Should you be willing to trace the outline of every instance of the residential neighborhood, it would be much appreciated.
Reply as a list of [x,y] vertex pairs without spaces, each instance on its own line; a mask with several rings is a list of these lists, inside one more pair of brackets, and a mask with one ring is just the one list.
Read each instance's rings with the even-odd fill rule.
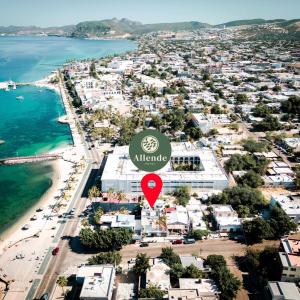
[[[299,295],[298,285],[300,276],[297,272],[297,263],[299,238],[288,237],[298,231],[299,217],[299,161],[300,157],[299,126],[299,87],[300,77],[296,70],[299,57],[298,43],[294,41],[249,40],[244,39],[242,43],[237,42],[243,32],[241,27],[225,28],[175,33],[163,32],[145,34],[138,39],[138,50],[124,55],[90,61],[68,63],[61,72],[67,88],[73,96],[73,105],[78,108],[79,122],[86,134],[86,138],[97,151],[105,148],[105,160],[95,185],[90,188],[88,211],[95,215],[91,222],[88,212],[81,223],[80,240],[85,247],[112,250],[109,246],[101,246],[102,241],[90,242],[88,236],[102,234],[119,230],[132,232],[132,245],[122,247],[135,247],[138,254],[119,266],[122,274],[136,273],[139,277],[139,282],[120,282],[115,286],[117,299],[129,299],[124,295],[129,291],[122,286],[128,284],[132,300],[136,294],[140,298],[193,299],[232,299],[238,294],[238,299],[244,299],[240,288],[246,289],[241,276],[230,273],[232,269],[222,257],[213,254],[203,257],[196,246],[218,240],[232,240],[245,245],[244,260],[250,260],[250,254],[257,259],[266,252],[278,262],[278,276],[274,273],[264,277],[264,282],[252,282],[250,286],[271,299],[297,299]],[[128,145],[133,136],[144,129],[153,129],[163,133],[170,139],[172,151],[169,163],[156,173],[163,179],[163,190],[152,209],[142,194],[140,182],[146,172],[136,169],[129,156]],[[221,288],[220,269],[216,270],[215,261],[220,260],[234,287],[225,298],[224,284]],[[246,250],[253,244],[282,239],[275,247],[258,250]],[[193,246],[194,252],[184,256],[176,254],[177,247]],[[267,271],[268,266],[261,266],[247,271],[252,275]],[[147,256],[157,244],[163,252],[157,256]],[[237,262],[237,267],[243,269],[242,263]]]
[[[66,114],[55,121],[69,126],[72,139],[69,151],[57,151],[50,159],[63,161],[68,167],[60,169],[67,177],[57,176],[63,184],[51,202],[44,202],[29,219],[25,215],[19,239],[10,239],[0,252],[0,299],[11,300],[53,299],[108,300],[144,299],[194,300],[267,299],[300,300],[300,75],[299,70],[300,46],[299,39],[288,35],[291,27],[282,27],[280,21],[248,22],[238,25],[199,26],[194,21],[191,28],[146,30],[139,34],[133,32],[124,35],[108,27],[107,19],[98,29],[105,30],[107,41],[112,36],[131,38],[135,50],[100,57],[69,60],[58,66],[45,80],[35,82],[37,89],[45,86],[61,96]],[[170,155],[163,167],[151,172],[136,166],[130,151],[131,143],[135,136],[147,130],[158,132],[166,138],[171,148]],[[147,200],[141,181],[148,173],[154,173],[162,180],[162,187],[154,204]],[[91,43],[101,38],[90,34],[84,37]],[[10,84],[0,83],[0,89],[9,89]],[[148,187],[157,183],[150,179]],[[40,155],[36,154],[29,158],[35,160]],[[29,83],[17,83],[17,88]],[[80,24],[80,33],[86,27]]]

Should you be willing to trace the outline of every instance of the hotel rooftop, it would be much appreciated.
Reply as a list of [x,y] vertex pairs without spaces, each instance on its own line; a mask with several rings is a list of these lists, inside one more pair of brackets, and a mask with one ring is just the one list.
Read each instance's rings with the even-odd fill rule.
[[[193,189],[213,189],[220,190],[228,187],[228,179],[226,174],[218,162],[212,150],[208,148],[197,148],[191,143],[172,143],[172,152],[170,161],[160,170],[156,172],[162,179],[164,184],[163,188],[163,192],[170,192],[180,186],[189,186]],[[109,155],[101,178],[102,184],[102,190],[107,191],[110,187],[117,191],[132,192],[141,192],[140,187],[140,181],[146,172],[138,170],[136,166],[132,162],[129,156],[129,146],[117,146],[112,154]],[[198,171],[174,171],[172,167],[172,162],[176,163],[191,162],[196,160],[200,161],[200,167]]]

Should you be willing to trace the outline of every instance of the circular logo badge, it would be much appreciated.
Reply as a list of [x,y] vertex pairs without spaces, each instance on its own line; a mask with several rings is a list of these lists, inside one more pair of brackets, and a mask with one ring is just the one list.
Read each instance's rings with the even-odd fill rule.
[[167,164],[170,159],[171,155],[171,147],[170,142],[167,136],[156,130],[148,129],[138,133],[138,134],[134,136],[130,144],[129,148],[129,152],[130,158],[135,166],[139,169],[144,171],[151,172],[156,171],[162,168]]

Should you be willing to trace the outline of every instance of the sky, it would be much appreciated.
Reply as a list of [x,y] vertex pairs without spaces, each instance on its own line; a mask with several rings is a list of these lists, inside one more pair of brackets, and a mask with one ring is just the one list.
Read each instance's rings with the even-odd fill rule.
[[279,18],[288,19],[300,18],[300,0],[0,0],[0,26],[17,25],[55,26],[76,24],[82,21],[93,20],[99,20],[113,18],[126,18],[144,23],[174,22],[185,21],[198,21],[213,24],[219,24],[225,22],[234,20],[258,18],[271,19]]

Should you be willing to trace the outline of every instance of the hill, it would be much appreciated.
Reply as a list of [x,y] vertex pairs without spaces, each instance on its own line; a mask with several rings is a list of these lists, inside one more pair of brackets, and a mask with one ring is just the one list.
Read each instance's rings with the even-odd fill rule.
[[219,24],[219,26],[222,25],[222,26],[224,25],[228,27],[238,26],[247,25],[260,25],[270,23],[278,23],[286,21],[285,19],[275,19],[271,20],[259,19],[251,19],[247,20],[240,20],[232,21],[225,23]]
[[71,35],[74,37],[101,37],[109,35],[110,36],[131,34],[135,35],[152,32],[165,30],[170,31],[193,30],[204,28],[210,26],[210,25],[203,23],[194,21],[188,22],[166,23],[148,24],[144,24],[126,19],[119,19],[113,19],[98,21],[92,21],[82,22],[76,25]]
[[3,27],[5,26],[0,26],[0,34],[5,35],[37,35],[41,34],[52,35],[67,35],[71,33],[74,30],[75,26],[73,25],[66,25],[68,26],[56,27],[50,27],[44,28],[36,26],[11,26]]
[[[245,28],[241,28],[241,30],[245,30],[245,36],[250,33],[251,36],[259,38],[263,38],[267,37],[274,38],[299,38],[300,34],[300,19],[289,20],[279,19],[270,20],[260,19],[238,20],[225,23],[214,26],[196,21],[168,23],[144,24],[124,18],[120,19],[113,18],[99,21],[91,21],[81,22],[76,25],[72,25],[59,27],[53,27],[43,28],[35,26],[10,26],[6,27],[0,26],[0,35],[54,35],[78,38],[127,38],[131,36],[135,36],[151,32],[164,31],[173,31],[196,30],[204,28],[219,27],[226,25],[226,27],[235,27],[245,25],[249,25]],[[263,26],[268,24],[273,25],[275,26]],[[277,27],[277,32],[273,27]]]

